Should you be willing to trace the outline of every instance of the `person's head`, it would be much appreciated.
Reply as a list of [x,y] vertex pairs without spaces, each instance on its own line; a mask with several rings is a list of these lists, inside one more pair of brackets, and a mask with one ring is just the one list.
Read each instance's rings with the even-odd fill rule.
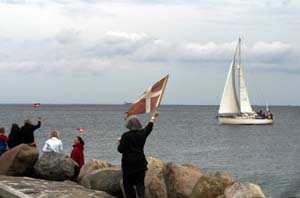
[[24,119],[24,124],[32,124],[32,123],[31,119],[26,119],[25,121]]
[[21,128],[17,125],[19,124],[13,123],[11,127],[11,132],[13,131],[17,131]]
[[134,117],[131,118],[130,117],[126,124],[126,128],[130,130],[139,130],[143,128],[143,126],[141,122],[138,118]]
[[55,137],[59,139],[60,137],[60,135],[59,131],[55,130],[51,132],[51,137]]
[[79,136],[78,136],[74,138],[74,144],[80,144],[84,145],[84,143],[83,139]]
[[0,134],[4,134],[5,132],[5,128],[1,127],[0,130]]

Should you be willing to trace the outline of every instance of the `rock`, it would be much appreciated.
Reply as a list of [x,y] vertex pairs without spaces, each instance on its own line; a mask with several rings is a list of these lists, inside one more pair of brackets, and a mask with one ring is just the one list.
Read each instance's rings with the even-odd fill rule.
[[43,179],[56,181],[60,181],[69,180],[73,179],[75,175],[79,168],[76,162],[73,161],[70,157],[65,154],[61,153],[51,152],[50,153],[46,153],[42,155],[36,163],[34,167],[34,170],[36,177]]
[[[146,175],[145,178],[145,198],[168,198],[166,187],[166,186],[161,180],[158,176],[152,175]],[[121,179],[120,185],[122,190],[123,196],[126,197],[125,194],[123,183],[123,179]]]
[[80,185],[74,182],[70,181],[50,181],[38,179],[23,177],[0,176],[0,197],[3,198],[63,198],[117,198],[102,191],[98,191],[87,189]]
[[90,189],[104,191],[111,195],[119,197],[122,197],[122,193],[120,185],[120,181],[122,177],[122,172],[120,167],[107,167],[109,168],[104,168],[97,171],[92,174],[86,176],[81,180],[81,184],[85,187]]
[[147,156],[147,160],[148,164],[147,166],[148,170],[146,171],[146,175],[155,175],[162,179],[164,177],[164,173],[166,168],[166,164],[164,162],[157,158],[149,156],[148,158]]
[[81,183],[81,180],[86,176],[94,173],[100,169],[108,167],[112,167],[112,165],[107,162],[101,160],[91,159],[81,167],[80,172],[78,178],[78,183]]
[[[167,196],[166,188],[167,189],[164,178],[164,176],[166,168],[166,163],[157,158],[149,156],[147,159],[148,164],[147,166],[148,170],[146,172],[145,182],[146,194],[145,196],[150,198],[153,197],[163,197]],[[156,182],[156,178],[160,180]],[[157,189],[157,192],[154,191],[154,189]],[[147,192],[151,193],[148,196]],[[146,181],[147,183],[149,179],[149,183],[147,185]]]
[[196,170],[197,171],[203,172],[200,168],[192,164],[182,164],[182,166],[192,169]]
[[223,195],[226,188],[234,183],[234,180],[229,174],[225,173],[215,172],[217,173],[204,175],[201,177],[199,179],[194,187],[190,196],[190,198],[216,198],[221,195]]
[[265,198],[265,196],[261,189],[258,185],[251,183],[241,183],[237,182],[225,189],[225,198]]
[[203,174],[200,170],[196,170],[194,167],[192,168],[186,166],[178,165],[172,162],[171,163],[167,163],[166,168],[165,175],[164,177],[167,188],[168,197],[171,198],[188,198],[191,193],[194,186],[198,180]]
[[158,176],[152,175],[147,175],[145,178],[145,198],[168,198],[166,186],[163,182]]
[[21,144],[7,151],[1,155],[0,160],[0,175],[19,176],[30,176],[32,173],[33,167],[37,160],[38,160],[39,154],[38,150],[34,147],[27,144]]

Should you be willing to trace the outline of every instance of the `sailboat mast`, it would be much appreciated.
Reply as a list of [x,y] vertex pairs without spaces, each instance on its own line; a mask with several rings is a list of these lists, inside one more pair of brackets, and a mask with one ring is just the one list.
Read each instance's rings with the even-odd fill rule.
[[239,100],[240,108],[242,104],[241,105],[242,101],[241,90],[242,85],[241,87],[241,80],[242,76],[241,71],[241,38],[239,38],[238,45],[238,68],[237,66],[238,72],[238,86],[239,84],[238,88]]
[[239,65],[241,65],[241,38],[239,38],[239,46],[238,44],[239,48]]

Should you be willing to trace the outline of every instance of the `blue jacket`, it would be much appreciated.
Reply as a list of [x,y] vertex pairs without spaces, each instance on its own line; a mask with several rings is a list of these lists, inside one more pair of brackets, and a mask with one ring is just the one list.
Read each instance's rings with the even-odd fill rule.
[[8,139],[6,135],[0,135],[0,151],[6,151],[7,149],[7,143]]

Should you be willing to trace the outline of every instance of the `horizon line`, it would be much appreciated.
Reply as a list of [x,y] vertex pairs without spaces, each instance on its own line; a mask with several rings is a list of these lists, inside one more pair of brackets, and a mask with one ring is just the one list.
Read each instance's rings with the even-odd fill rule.
[[[127,104],[121,103],[41,103],[39,104],[46,105],[113,105],[126,106],[130,106],[132,103]],[[219,104],[176,104],[169,103],[167,104],[161,104],[161,106],[219,106]],[[0,103],[0,105],[32,105],[35,103]],[[278,104],[270,105],[270,104],[267,106],[293,106],[297,107],[300,106],[300,104]],[[254,104],[251,106],[265,106],[267,105]]]

